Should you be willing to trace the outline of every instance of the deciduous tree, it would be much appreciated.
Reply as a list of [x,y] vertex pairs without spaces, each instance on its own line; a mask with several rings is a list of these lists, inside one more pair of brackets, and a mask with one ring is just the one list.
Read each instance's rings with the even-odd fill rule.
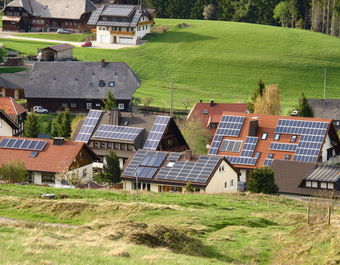
[[276,194],[278,193],[278,188],[275,182],[274,174],[273,170],[267,167],[263,167],[265,168],[260,168],[252,170],[248,175],[247,187],[247,191],[248,190],[255,193]]
[[13,161],[15,160],[5,163],[0,169],[0,179],[7,182],[12,183],[17,183],[25,181],[27,177],[27,171],[25,165],[22,161]]
[[268,86],[267,86],[263,95],[258,97],[255,102],[254,107],[254,113],[257,114],[264,114],[279,115],[281,111],[280,102],[280,93],[278,85],[272,84]]

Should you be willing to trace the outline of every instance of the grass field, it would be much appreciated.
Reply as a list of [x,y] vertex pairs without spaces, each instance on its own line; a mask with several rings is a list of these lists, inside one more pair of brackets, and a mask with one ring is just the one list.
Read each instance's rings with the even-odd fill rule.
[[26,68],[22,67],[0,67],[0,74],[5,73],[12,73],[19,72],[27,70]]
[[85,38],[94,35],[92,34],[67,34],[47,33],[16,33],[18,34],[13,34],[14,36],[23,37],[34,38],[43,39],[54,40],[63,41],[80,42],[84,41]]
[[[118,50],[92,49],[76,48],[73,54],[80,60],[98,61],[104,58],[108,61],[126,61],[143,81],[142,87],[137,91],[137,97],[143,97],[150,96],[154,97],[153,105],[164,106],[169,106],[169,83],[174,82],[175,88],[175,107],[181,107],[181,101],[185,98],[191,98],[193,103],[201,99],[208,101],[212,97],[218,102],[247,102],[255,85],[257,80],[261,78],[266,83],[278,83],[281,89],[282,103],[285,111],[295,105],[302,90],[309,98],[321,98],[323,94],[323,79],[324,69],[327,68],[327,98],[337,98],[340,80],[340,39],[309,31],[260,25],[230,22],[156,19],[157,26],[171,28],[165,33],[155,33],[148,37],[149,42],[137,48],[129,48]],[[8,40],[2,39],[6,47],[19,50],[25,53],[35,53],[37,48],[45,47],[47,43],[40,43],[29,41]],[[178,24],[183,22],[190,24],[188,28],[179,28]]]
[[[166,264],[245,264],[249,265],[256,264],[337,264],[340,259],[338,250],[339,238],[339,227],[305,226],[305,204],[290,200],[273,196],[244,194],[213,195],[195,194],[189,195],[162,193],[141,193],[138,206],[132,193],[88,190],[65,190],[34,186],[0,185],[0,264]],[[42,193],[55,193],[58,199],[54,200],[46,200],[38,197]],[[339,217],[335,211],[332,222]]]

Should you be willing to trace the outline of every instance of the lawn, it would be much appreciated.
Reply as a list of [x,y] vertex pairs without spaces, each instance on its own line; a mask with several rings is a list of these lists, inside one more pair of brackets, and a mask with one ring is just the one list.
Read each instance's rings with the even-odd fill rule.
[[[305,204],[295,201],[274,196],[243,194],[209,195],[199,194],[141,193],[137,204],[133,193],[91,190],[65,190],[34,186],[0,185],[0,216],[17,220],[10,222],[0,217],[0,264],[7,264],[173,264],[300,264],[337,264],[337,254],[332,250],[336,249],[339,232],[336,227],[305,226]],[[40,199],[40,193],[56,193],[58,199],[53,200]]]
[[83,42],[85,39],[86,38],[91,36],[94,34],[67,34],[49,33],[16,33],[18,34],[13,34],[14,36],[21,37],[33,38],[42,39],[54,40],[61,41],[79,42]]
[[19,72],[27,70],[26,68],[22,67],[0,67],[0,74],[5,73],[12,73]]
[[[148,37],[149,42],[137,48],[128,48],[117,50],[75,48],[74,54],[79,60],[98,61],[102,59],[115,62],[120,61],[127,62],[143,81],[141,88],[137,92],[136,96],[141,98],[149,96],[154,98],[152,105],[163,106],[169,106],[169,83],[173,82],[175,86],[175,107],[183,107],[180,102],[186,98],[190,98],[193,103],[202,99],[206,101],[213,98],[218,102],[248,102],[257,80],[261,78],[266,84],[275,83],[280,85],[284,114],[295,105],[300,94],[304,91],[307,97],[320,99],[323,95],[324,75],[324,69],[327,68],[327,98],[337,98],[340,79],[340,39],[322,34],[303,30],[242,23],[217,21],[156,19],[157,25],[171,28],[165,33],[154,33]],[[45,47],[47,43],[40,43],[29,41],[9,40],[0,40],[9,48],[18,49],[24,53],[35,53],[37,48]],[[177,25],[184,22],[191,26],[182,29]]]

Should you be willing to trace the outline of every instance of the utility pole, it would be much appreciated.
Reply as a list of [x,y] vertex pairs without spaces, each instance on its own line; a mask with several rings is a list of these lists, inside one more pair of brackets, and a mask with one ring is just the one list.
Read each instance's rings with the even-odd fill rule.
[[137,206],[139,204],[138,197],[139,196],[138,191],[138,178],[137,173],[135,173],[136,179],[136,198]]
[[324,99],[326,99],[326,91],[327,77],[327,71],[325,67],[324,70]]
[[169,90],[170,88],[170,116],[173,116],[174,113],[172,112],[174,112],[173,103],[174,87],[173,82],[171,82],[170,85]]

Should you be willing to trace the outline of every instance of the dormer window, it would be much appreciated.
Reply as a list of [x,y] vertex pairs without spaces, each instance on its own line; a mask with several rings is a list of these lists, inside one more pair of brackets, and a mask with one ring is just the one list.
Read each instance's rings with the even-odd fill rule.
[[268,156],[269,159],[273,159],[274,155],[273,153],[269,153]]
[[297,139],[297,137],[298,136],[294,135],[292,136],[291,137],[290,143],[291,141],[291,143],[295,143]]
[[262,140],[266,140],[268,135],[268,133],[263,133],[261,139]]
[[203,114],[208,114],[208,109],[203,109]]
[[280,134],[275,134],[274,139],[276,141],[278,141],[280,138]]
[[285,160],[290,160],[290,157],[292,156],[288,155],[285,155]]
[[104,80],[100,80],[99,83],[99,87],[105,87],[105,85],[106,85]]
[[115,82],[114,81],[110,81],[108,84],[109,87],[114,87],[115,86]]

